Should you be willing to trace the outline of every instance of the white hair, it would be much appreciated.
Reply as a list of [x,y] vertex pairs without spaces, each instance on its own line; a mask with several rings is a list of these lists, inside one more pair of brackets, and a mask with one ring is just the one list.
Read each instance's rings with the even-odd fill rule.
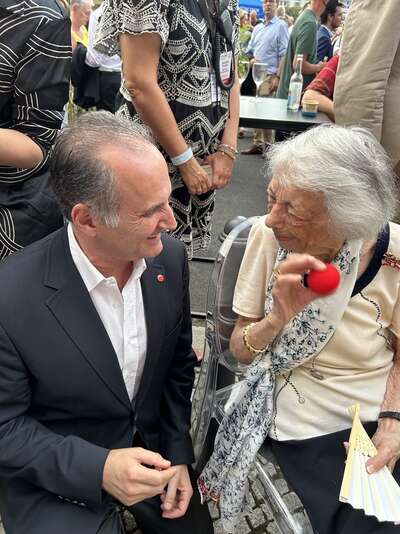
[[282,186],[323,194],[328,217],[330,234],[335,237],[350,239],[374,239],[395,213],[397,204],[397,194],[395,178],[390,160],[383,148],[368,130],[358,127],[343,127],[331,124],[316,127],[290,139],[272,146],[268,153],[268,172]]

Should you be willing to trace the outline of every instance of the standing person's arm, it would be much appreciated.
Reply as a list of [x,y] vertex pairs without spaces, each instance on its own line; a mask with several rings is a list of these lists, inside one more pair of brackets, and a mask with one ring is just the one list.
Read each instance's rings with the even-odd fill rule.
[[285,24],[280,25],[277,43],[278,61],[278,65],[276,75],[273,79],[271,83],[271,91],[276,91],[278,87],[281,74],[288,45],[289,39],[289,33],[287,23],[283,23]]
[[33,141],[30,137],[17,131],[10,129],[4,129],[0,128],[0,165],[28,169],[37,166],[43,159],[44,154],[39,145]]
[[308,100],[306,99],[316,100],[319,105],[319,110],[328,114],[332,121],[334,118],[334,107],[333,98],[336,76],[337,69],[339,58],[338,56],[333,56],[327,63],[325,67],[308,86],[303,96],[302,100]]
[[[325,66],[325,62],[320,61],[316,64],[315,64],[308,62],[308,60],[309,54],[303,54],[302,70],[302,74],[308,75],[311,74],[316,74],[320,72],[323,68]],[[296,54],[294,57],[293,64],[293,68],[295,71],[296,65],[296,56],[297,54],[301,53],[296,51]]]
[[293,58],[293,71],[296,67],[296,57],[299,53],[303,55],[302,70],[302,74],[305,75],[316,74],[324,67],[325,63],[320,61],[316,64],[311,63],[307,60],[313,54],[316,40],[316,31],[314,22],[312,22],[304,25],[303,30],[299,35],[296,44],[296,49]]
[[[134,106],[141,120],[150,127],[155,138],[170,156],[175,157],[183,153],[187,148],[187,144],[179,129],[174,116],[166,98],[158,83],[157,77],[160,54],[162,44],[160,35],[154,32],[135,35],[125,34],[120,35],[120,45],[124,79],[126,88],[129,92]],[[190,160],[179,166],[180,172],[183,180],[191,194],[199,194],[204,193],[211,189],[212,184],[206,172],[193,156]]]
[[101,13],[97,10],[101,9],[99,8],[92,12],[90,16],[88,30],[88,43],[85,61],[86,64],[93,68],[100,68],[100,59],[98,53],[94,48],[94,44],[96,28],[98,21],[100,15],[101,17]]
[[[235,150],[237,146],[237,139],[239,123],[240,105],[240,88],[237,73],[237,67],[236,65],[235,78],[235,82],[229,93],[229,116],[226,122],[223,134],[221,140],[221,144],[230,147]],[[234,158],[226,153],[217,149],[217,151],[207,156],[206,162],[211,165],[212,171],[213,188],[220,189],[226,186],[230,179],[233,170]]]
[[16,76],[14,87],[20,90],[14,90],[14,105],[16,109],[16,117],[9,131],[0,130],[0,165],[16,168],[27,178],[30,174],[28,170],[33,174],[46,164],[49,151],[61,126],[63,115],[63,106],[67,102],[70,72],[71,51],[70,38],[70,23],[68,18],[61,15],[53,20],[43,17],[33,34],[27,37],[27,49],[30,56],[21,59],[21,64],[29,59],[29,68],[21,68],[16,71]]
[[334,120],[334,105],[333,100],[325,96],[319,92],[313,89],[307,88],[301,100],[313,100],[318,102],[318,111],[322,112],[327,114],[331,120]]

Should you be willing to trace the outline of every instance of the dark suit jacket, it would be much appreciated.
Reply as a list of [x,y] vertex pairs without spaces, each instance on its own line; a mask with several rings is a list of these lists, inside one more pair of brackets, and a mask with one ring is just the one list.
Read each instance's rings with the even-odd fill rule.
[[[101,489],[103,467],[109,448],[131,447],[134,426],[146,447],[160,453],[174,464],[188,464],[194,461],[190,434],[190,397],[193,383],[195,358],[191,346],[191,325],[188,289],[188,268],[184,246],[177,240],[167,236],[163,238],[164,249],[158,258],[147,260],[147,267],[141,279],[148,336],[147,356],[135,407],[130,402],[115,352],[70,255],[66,230],[64,228],[5,260],[0,267],[0,512],[8,534],[90,534],[96,531],[112,498]],[[164,274],[164,282],[157,281],[157,274]],[[76,502],[70,504],[58,495]]]
[[318,61],[323,61],[326,56],[329,60],[333,55],[333,48],[331,36],[328,30],[324,26],[320,26],[318,30],[317,37],[318,42],[317,47],[317,55]]

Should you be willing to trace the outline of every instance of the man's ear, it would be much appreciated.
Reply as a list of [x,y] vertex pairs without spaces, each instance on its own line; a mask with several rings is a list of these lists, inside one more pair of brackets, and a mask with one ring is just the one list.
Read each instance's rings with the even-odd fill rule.
[[71,213],[71,221],[76,229],[80,232],[90,237],[95,237],[97,234],[97,229],[100,222],[95,218],[94,218],[89,206],[83,203],[78,203],[72,208]]

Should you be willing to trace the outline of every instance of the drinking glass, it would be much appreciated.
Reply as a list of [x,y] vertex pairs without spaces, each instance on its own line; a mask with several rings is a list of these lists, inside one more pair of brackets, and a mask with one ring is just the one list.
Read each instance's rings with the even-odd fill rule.
[[267,73],[267,64],[265,63],[259,62],[257,61],[253,63],[252,68],[252,76],[257,88],[256,91],[256,97],[254,101],[257,102],[259,98],[259,89],[261,85],[266,78],[268,74]]
[[247,77],[249,70],[250,65],[249,60],[239,60],[238,63],[238,78],[240,87]]

